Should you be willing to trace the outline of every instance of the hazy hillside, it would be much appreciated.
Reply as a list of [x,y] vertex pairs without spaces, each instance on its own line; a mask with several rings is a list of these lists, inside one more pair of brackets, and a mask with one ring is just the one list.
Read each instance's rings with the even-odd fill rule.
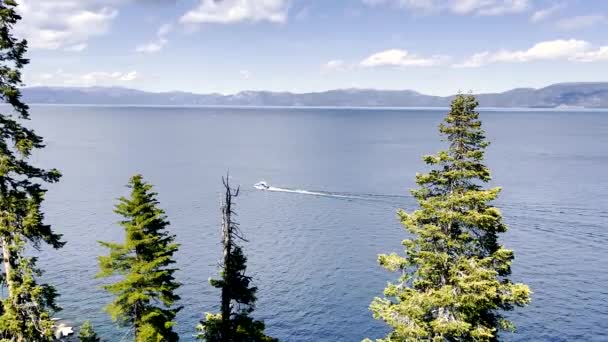
[[[451,97],[443,97],[424,95],[411,90],[395,91],[363,89],[344,89],[313,93],[298,94],[286,92],[246,91],[231,95],[211,94],[198,94],[183,92],[172,92],[154,93],[124,88],[105,87],[74,88],[70,87],[32,87],[23,89],[24,100],[29,103],[48,104],[155,105],[197,105],[250,106],[360,106],[383,107],[443,107],[449,104]],[[562,106],[593,108],[608,108],[608,82],[604,83],[567,83],[555,84],[541,89],[521,88],[499,93],[478,95],[482,107],[513,107],[552,108]]]

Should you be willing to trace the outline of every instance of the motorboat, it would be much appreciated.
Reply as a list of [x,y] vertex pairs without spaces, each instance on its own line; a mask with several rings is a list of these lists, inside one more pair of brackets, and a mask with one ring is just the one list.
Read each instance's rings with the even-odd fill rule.
[[260,181],[254,185],[254,189],[255,188],[259,190],[267,190],[271,187],[264,181]]

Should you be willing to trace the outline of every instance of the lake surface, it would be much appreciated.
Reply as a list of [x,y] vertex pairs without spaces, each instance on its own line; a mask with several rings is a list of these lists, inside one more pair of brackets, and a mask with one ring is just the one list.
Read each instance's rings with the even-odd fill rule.
[[[219,292],[208,284],[208,279],[217,276],[220,256],[219,203],[222,176],[229,170],[234,184],[242,184],[243,193],[237,199],[238,220],[249,242],[244,245],[250,273],[259,289],[256,317],[265,320],[268,333],[285,341],[352,341],[382,337],[387,327],[372,318],[367,306],[396,275],[384,271],[376,263],[377,253],[401,251],[400,241],[407,236],[394,215],[398,207],[410,211],[417,208],[407,189],[414,187],[414,174],[425,169],[421,156],[444,148],[436,128],[446,111],[418,110],[265,109],[188,108],[125,108],[33,106],[31,125],[47,139],[47,150],[34,158],[38,164],[60,168],[64,175],[61,182],[50,187],[45,206],[47,220],[69,242],[61,251],[42,250],[39,263],[47,272],[44,277],[60,291],[61,316],[76,325],[90,318],[104,339],[119,342],[126,332],[116,329],[102,309],[111,299],[100,287],[103,282],[95,278],[98,256],[107,253],[96,241],[124,239],[112,209],[118,197],[128,193],[124,186],[132,174],[140,173],[155,186],[181,248],[177,256],[183,310],[179,313],[177,329],[184,341],[192,341],[196,325],[206,311],[218,310]],[[518,326],[518,333],[502,335],[508,341],[608,341],[608,112],[481,112],[491,145],[486,156],[494,177],[493,184],[505,188],[498,202],[511,229],[501,241],[516,252],[512,280],[529,284],[534,292],[532,305],[509,314]],[[338,194],[334,197],[298,193],[257,191],[251,186],[262,179],[277,187]]]

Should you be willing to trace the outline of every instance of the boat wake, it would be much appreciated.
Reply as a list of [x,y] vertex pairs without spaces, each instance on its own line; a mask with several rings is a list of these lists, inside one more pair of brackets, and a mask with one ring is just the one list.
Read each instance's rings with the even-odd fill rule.
[[402,197],[408,197],[406,196],[388,195],[366,194],[341,193],[321,191],[314,191],[299,189],[285,188],[270,186],[266,181],[262,181],[254,185],[254,188],[264,191],[280,192],[287,193],[291,193],[324,197],[338,198],[343,199],[375,200],[380,200],[381,198]]
[[292,189],[273,187],[269,187],[266,191],[293,193],[308,195],[328,197],[338,198],[351,199],[366,199],[363,197],[348,195],[342,195],[334,193],[324,192],[320,192],[312,191],[297,189]]

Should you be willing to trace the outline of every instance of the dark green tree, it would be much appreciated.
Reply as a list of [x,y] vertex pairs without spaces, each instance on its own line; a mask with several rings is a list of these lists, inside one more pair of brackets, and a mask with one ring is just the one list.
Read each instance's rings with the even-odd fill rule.
[[447,138],[449,149],[430,156],[425,156],[424,160],[431,168],[430,172],[415,176],[419,187],[411,192],[421,207],[410,214],[400,210],[399,217],[412,237],[403,241],[405,256],[394,254],[379,256],[379,263],[388,270],[402,272],[399,281],[388,285],[384,292],[384,298],[375,298],[370,307],[375,318],[385,321],[392,329],[383,341],[496,341],[500,330],[511,330],[515,328],[500,312],[529,304],[531,293],[527,285],[513,283],[508,279],[514,254],[500,245],[498,240],[499,234],[508,231],[499,210],[490,203],[498,197],[501,188],[484,189],[482,185],[490,180],[490,171],[483,163],[485,149],[488,145],[476,109],[478,103],[474,97],[459,95],[453,100],[450,112],[438,130]]
[[94,330],[92,325],[90,321],[88,320],[81,325],[79,333],[78,338],[80,342],[99,342],[101,341]]
[[0,117],[0,246],[2,250],[3,280],[8,292],[2,303],[0,321],[0,339],[15,341],[50,341],[53,337],[52,314],[59,309],[55,304],[56,292],[50,285],[38,283],[37,278],[42,272],[36,265],[36,258],[25,256],[25,251],[28,245],[38,249],[43,244],[47,244],[54,248],[61,248],[64,244],[61,240],[61,236],[53,232],[50,226],[43,223],[44,219],[41,207],[46,190],[42,187],[42,183],[53,183],[59,180],[60,174],[56,169],[46,170],[31,165],[28,160],[33,150],[44,148],[43,139],[32,130],[23,126],[23,121],[29,119],[29,107],[21,101],[21,69],[30,62],[25,57],[28,42],[16,38],[12,33],[14,26],[22,18],[16,13],[17,2],[13,0],[1,0],[0,5],[0,97],[10,107],[3,107]]
[[211,285],[221,290],[221,312],[217,314],[207,313],[205,318],[198,327],[200,340],[211,342],[267,342],[279,341],[264,334],[265,326],[262,321],[255,320],[250,316],[255,308],[257,287],[251,286],[252,278],[246,275],[246,265],[247,259],[244,255],[242,249],[236,242],[240,241],[246,241],[241,234],[238,224],[231,218],[235,216],[233,199],[238,196],[240,190],[231,188],[228,176],[223,181],[225,192],[223,203],[221,207],[222,217],[222,231],[223,261],[219,279],[210,280]]
[[132,190],[129,198],[121,197],[115,211],[124,218],[120,223],[127,235],[124,243],[99,242],[110,250],[109,255],[100,257],[100,270],[98,277],[123,276],[122,280],[104,287],[107,291],[116,296],[115,300],[105,308],[113,320],[124,326],[132,329],[135,341],[144,342],[178,341],[178,336],[173,330],[175,316],[181,308],[174,305],[179,298],[175,293],[180,284],[174,278],[175,268],[171,267],[175,263],[173,256],[180,246],[174,242],[175,236],[166,231],[169,223],[163,210],[158,207],[158,202],[150,184],[145,182],[140,174],[131,178],[128,187]]

